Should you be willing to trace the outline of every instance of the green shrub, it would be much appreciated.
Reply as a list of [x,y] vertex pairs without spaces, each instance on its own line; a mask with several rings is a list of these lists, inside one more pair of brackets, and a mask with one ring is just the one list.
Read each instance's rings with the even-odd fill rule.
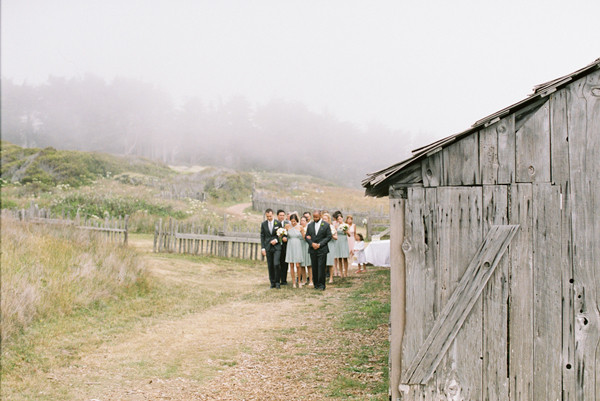
[[55,198],[52,202],[51,207],[51,212],[58,214],[64,212],[75,216],[78,210],[81,217],[94,217],[102,218],[107,215],[110,216],[119,216],[132,215],[137,212],[164,217],[170,216],[177,219],[182,219],[188,216],[184,211],[174,210],[172,206],[151,203],[143,199],[128,197],[116,197],[94,194],[86,194],[72,193],[62,197]]
[[90,184],[99,177],[109,177],[127,172],[160,177],[166,177],[175,173],[169,167],[163,164],[138,157],[128,156],[118,156],[101,153],[59,150],[49,147],[44,149],[30,148],[23,148],[4,141],[1,144],[1,176],[4,180],[37,186],[41,190],[46,190],[53,186],[60,184],[69,184],[72,188]]
[[210,199],[222,202],[239,202],[248,201],[251,195],[254,179],[252,175],[248,173],[230,173],[228,174],[215,176],[207,179],[205,187],[205,191]]

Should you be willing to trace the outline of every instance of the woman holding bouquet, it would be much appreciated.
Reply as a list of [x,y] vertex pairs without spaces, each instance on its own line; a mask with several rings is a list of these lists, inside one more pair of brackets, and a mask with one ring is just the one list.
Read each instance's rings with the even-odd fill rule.
[[[292,282],[292,286],[295,288],[302,287],[301,270],[301,264],[304,260],[304,256],[302,248],[302,244],[305,234],[302,228],[299,224],[299,219],[296,213],[290,216],[290,224],[287,229],[287,249],[285,262],[289,264],[290,271]],[[294,267],[298,273],[299,283],[296,282],[296,277]]]
[[[326,262],[327,270],[329,273],[329,284],[333,283],[333,267],[335,259],[334,253],[335,251],[335,246],[329,246],[329,253],[327,254],[327,258]],[[332,240],[330,243],[337,241],[337,231],[331,222],[331,217],[329,213],[323,213],[323,220],[330,224],[332,235]]]
[[341,277],[348,277],[348,260],[350,252],[349,247],[348,240],[349,234],[349,225],[345,223],[341,212],[337,217],[337,236],[338,238],[336,246],[336,255],[338,268],[339,268]]

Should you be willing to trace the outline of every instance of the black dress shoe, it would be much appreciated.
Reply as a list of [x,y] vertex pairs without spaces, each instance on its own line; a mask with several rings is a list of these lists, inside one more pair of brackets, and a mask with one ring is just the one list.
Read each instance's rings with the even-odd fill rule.
[[287,281],[283,282],[281,282],[281,285],[287,285]]
[[276,289],[280,289],[280,285],[278,282],[275,286]]

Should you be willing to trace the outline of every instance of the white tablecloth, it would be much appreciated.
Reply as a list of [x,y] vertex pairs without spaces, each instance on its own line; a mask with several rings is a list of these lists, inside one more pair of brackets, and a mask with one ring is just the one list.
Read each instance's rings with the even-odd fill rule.
[[375,266],[390,267],[390,240],[381,240],[379,241],[373,241],[366,247],[365,252],[367,263],[371,263]]

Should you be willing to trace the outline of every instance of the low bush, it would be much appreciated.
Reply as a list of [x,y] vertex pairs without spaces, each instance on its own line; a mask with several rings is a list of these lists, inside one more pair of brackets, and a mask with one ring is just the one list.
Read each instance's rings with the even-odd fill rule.
[[169,167],[160,163],[137,157],[109,155],[104,153],[58,150],[50,147],[45,149],[31,148],[23,148],[2,140],[1,145],[1,176],[4,180],[33,186],[37,190],[46,190],[56,185],[62,184],[77,187],[89,184],[100,177],[109,177],[127,172],[160,177],[166,177],[175,173]]
[[141,198],[82,193],[69,193],[63,196],[56,197],[52,202],[50,207],[53,213],[60,214],[64,211],[66,215],[67,213],[75,217],[78,209],[81,217],[94,217],[102,218],[106,215],[113,216],[119,216],[132,215],[137,212],[147,215],[151,215],[163,217],[170,216],[177,219],[182,219],[188,216],[184,211],[176,210],[170,205],[166,205],[152,202]]

